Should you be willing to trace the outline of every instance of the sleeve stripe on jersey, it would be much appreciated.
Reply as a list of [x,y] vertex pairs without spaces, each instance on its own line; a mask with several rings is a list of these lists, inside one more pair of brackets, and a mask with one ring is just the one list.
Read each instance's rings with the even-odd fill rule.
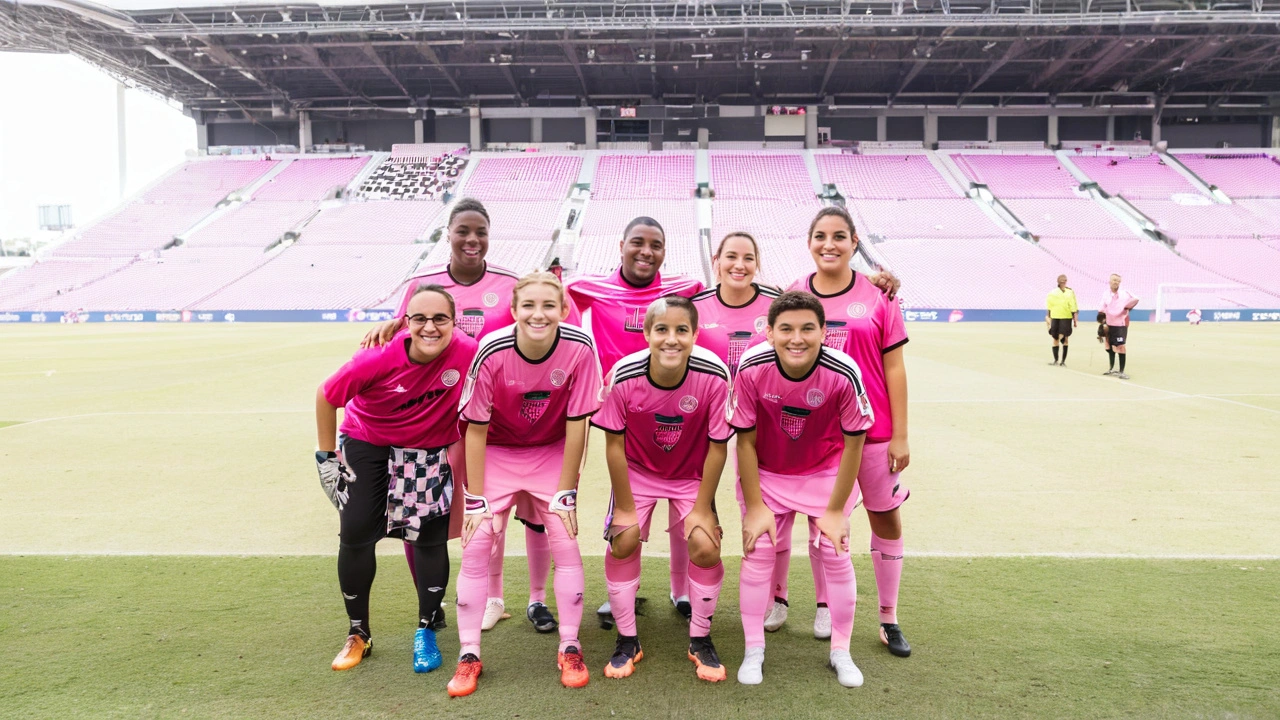
[[590,421],[590,425],[598,428],[608,433],[616,435],[621,435],[625,434],[625,430],[616,430],[599,424],[593,420]]
[[822,366],[837,372],[848,378],[854,386],[856,394],[861,396],[865,394],[865,390],[856,371],[841,361],[829,355],[825,351],[820,354],[818,363]]
[[764,284],[758,284],[757,286],[761,295],[775,299],[781,295],[781,291],[773,286]]
[[751,356],[746,356],[740,366],[739,371],[758,365],[775,363],[777,356],[776,350],[770,349],[767,351],[763,351]]
[[594,415],[598,411],[592,411],[581,415],[573,416],[569,416],[565,419],[569,421],[573,421],[582,420],[588,418]]
[[708,362],[699,358],[690,357],[688,364],[691,371],[701,372],[717,376],[727,381],[729,379],[728,374],[723,366]]
[[615,369],[611,387],[615,387],[622,382],[628,380],[647,376],[647,363],[642,364],[637,364]]
[[469,376],[474,377],[478,372],[479,368],[485,359],[494,354],[502,350],[514,347],[515,343],[515,339],[514,334],[512,334],[487,343],[481,347],[474,360],[469,371]]
[[486,273],[491,273],[510,277],[518,280],[521,277],[513,271],[491,264],[486,264]]
[[847,436],[854,437],[866,434],[867,430],[863,429],[865,430],[860,430],[851,432],[842,430],[843,434]]
[[904,339],[886,348],[882,349],[881,353],[886,354],[906,344],[909,340],[909,338],[904,338]]
[[710,287],[694,295],[689,299],[694,302],[716,296],[717,292],[717,287]]
[[592,349],[594,355],[594,344],[592,338],[586,332],[560,325],[561,338],[583,343]]

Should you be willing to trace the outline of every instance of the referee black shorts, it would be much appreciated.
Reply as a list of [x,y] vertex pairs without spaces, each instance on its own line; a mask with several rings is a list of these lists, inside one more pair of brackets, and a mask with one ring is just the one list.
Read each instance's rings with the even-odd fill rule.
[[1127,326],[1108,326],[1107,336],[1108,344],[1112,347],[1125,346],[1127,337]]
[[1049,334],[1054,338],[1071,336],[1073,329],[1072,318],[1055,318],[1050,320],[1049,330]]

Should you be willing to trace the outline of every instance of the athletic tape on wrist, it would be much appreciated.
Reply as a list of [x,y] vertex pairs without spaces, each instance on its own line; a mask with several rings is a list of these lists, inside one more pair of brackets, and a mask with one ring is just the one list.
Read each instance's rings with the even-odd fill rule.
[[488,514],[490,511],[487,499],[483,496],[474,495],[464,490],[464,510],[466,515]]
[[553,497],[549,505],[549,509],[554,512],[565,512],[576,511],[576,501],[577,489],[558,491]]

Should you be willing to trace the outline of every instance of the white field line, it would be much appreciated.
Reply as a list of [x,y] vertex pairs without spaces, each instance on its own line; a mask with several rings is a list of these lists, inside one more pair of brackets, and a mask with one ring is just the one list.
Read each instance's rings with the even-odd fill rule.
[[202,415],[255,415],[278,414],[300,414],[313,412],[310,410],[215,410],[211,411],[131,411],[88,413],[44,418],[28,421],[19,421],[12,425],[0,427],[0,431],[8,429],[50,422],[96,417],[137,416],[179,416]]
[[[1190,399],[1200,398],[1219,401],[1274,414],[1280,415],[1280,410],[1273,409],[1247,403],[1231,400],[1224,396],[1212,394],[1189,394],[1150,386],[1125,380],[1118,380],[1113,377],[1107,377],[1094,373],[1089,373],[1071,368],[1072,372],[1099,380],[1113,383],[1118,382],[1130,386],[1167,394],[1176,397]],[[1239,393],[1232,396],[1241,396]]]
[[[1027,558],[1043,558],[1081,560],[1184,560],[1207,561],[1280,561],[1280,555],[1147,554],[1042,552],[1038,553],[977,553],[934,551],[910,552],[908,557],[969,559],[1002,558],[1012,559]],[[282,557],[333,557],[334,553],[280,552],[260,552],[240,553],[218,552],[148,552],[126,551],[60,552],[50,551],[13,552],[0,552],[0,557],[208,557],[235,558]],[[669,552],[645,552],[647,558],[669,558]],[[508,551],[505,557],[525,557],[524,551]],[[385,553],[389,557],[403,556],[398,547]],[[603,555],[594,553],[584,553],[590,557]],[[740,557],[735,554],[730,554],[725,557]]]

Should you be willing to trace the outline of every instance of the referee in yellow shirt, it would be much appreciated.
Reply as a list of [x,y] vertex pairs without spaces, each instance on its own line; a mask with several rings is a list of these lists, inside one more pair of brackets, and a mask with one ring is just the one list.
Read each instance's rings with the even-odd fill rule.
[[[1057,279],[1057,287],[1048,294],[1047,301],[1046,324],[1053,343],[1052,349],[1054,360],[1049,364],[1054,365],[1065,366],[1068,350],[1068,340],[1078,320],[1078,307],[1074,291],[1067,286],[1067,275],[1060,275]],[[1061,357],[1059,360],[1059,345],[1061,345]]]

